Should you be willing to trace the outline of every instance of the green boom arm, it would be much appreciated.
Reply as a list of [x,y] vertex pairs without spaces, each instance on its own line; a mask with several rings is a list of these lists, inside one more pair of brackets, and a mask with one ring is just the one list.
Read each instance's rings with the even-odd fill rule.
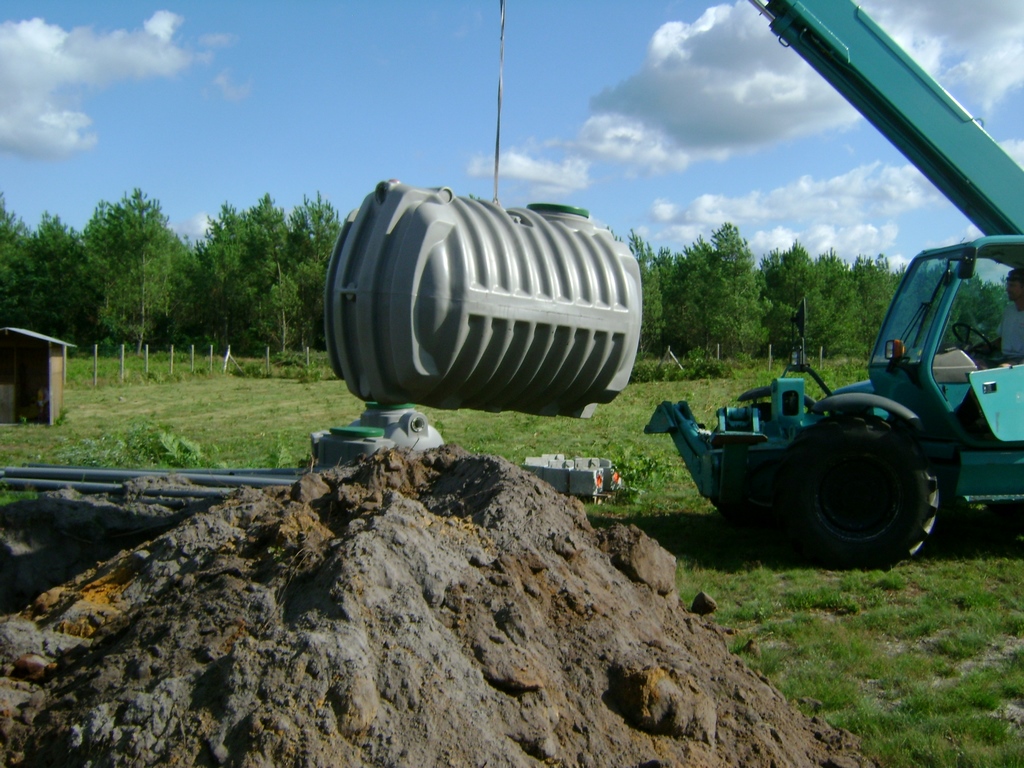
[[772,19],[771,27],[784,43],[792,47],[918,168],[934,184],[986,235],[1024,234],[1024,170],[1016,164],[969,113],[910,58],[863,10],[848,0],[769,0],[766,5],[757,0],[750,0]]

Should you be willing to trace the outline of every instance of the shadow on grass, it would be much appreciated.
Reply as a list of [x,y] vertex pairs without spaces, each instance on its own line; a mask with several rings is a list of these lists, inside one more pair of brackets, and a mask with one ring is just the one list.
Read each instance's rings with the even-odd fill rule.
[[766,528],[742,527],[731,524],[715,512],[680,512],[640,512],[630,515],[590,514],[591,523],[600,527],[618,523],[635,525],[656,540],[682,563],[694,567],[708,568],[729,572],[745,571],[757,566],[764,566],[774,570],[783,570],[807,565],[790,546],[788,539],[782,530]]
[[921,558],[928,560],[963,560],[990,557],[1001,557],[1009,559],[1024,559],[1024,514],[1010,515],[997,514],[982,506],[959,504],[940,509],[934,530],[920,554]]
[[[675,512],[636,512],[628,515],[594,511],[589,516],[594,526],[603,527],[617,523],[634,524],[658,542],[683,564],[726,572],[742,572],[758,566],[779,570],[815,566],[794,550],[784,530],[780,528],[741,527],[730,523],[713,511],[681,511]],[[952,561],[988,558],[1024,559],[1024,513],[1014,516],[997,514],[984,507],[959,504],[940,510],[934,530],[916,559],[920,561]]]

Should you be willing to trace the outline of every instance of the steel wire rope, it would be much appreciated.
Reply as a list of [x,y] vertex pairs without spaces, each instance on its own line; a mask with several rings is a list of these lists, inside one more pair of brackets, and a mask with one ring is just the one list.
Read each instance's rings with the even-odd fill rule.
[[500,33],[498,86],[497,99],[497,118],[494,165],[494,188],[493,203],[500,206],[498,192],[499,174],[500,141],[501,117],[503,94],[503,71],[505,16],[505,0],[500,0]]

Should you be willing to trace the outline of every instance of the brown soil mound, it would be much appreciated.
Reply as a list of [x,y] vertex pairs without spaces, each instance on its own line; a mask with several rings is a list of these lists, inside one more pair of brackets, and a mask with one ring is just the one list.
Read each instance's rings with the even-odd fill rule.
[[727,649],[722,629],[681,607],[675,595],[675,559],[635,527],[592,530],[579,504],[504,460],[447,447],[423,453],[389,451],[329,473],[307,475],[292,488],[244,489],[224,503],[191,511],[162,533],[39,595],[22,613],[0,619],[0,662],[6,663],[0,694],[0,755],[5,763],[29,766],[649,766],[867,766],[852,736],[802,714]]

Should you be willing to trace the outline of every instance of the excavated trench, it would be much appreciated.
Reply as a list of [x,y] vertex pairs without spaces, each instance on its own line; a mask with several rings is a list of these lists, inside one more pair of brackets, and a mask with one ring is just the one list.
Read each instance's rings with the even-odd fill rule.
[[333,471],[306,475],[291,487],[243,488],[222,502],[205,501],[177,511],[131,497],[117,502],[63,491],[2,508],[0,575],[6,615],[0,618],[0,756],[6,765],[37,766],[719,766],[824,766],[842,768],[871,765],[851,735],[803,714],[727,649],[725,631],[678,603],[673,556],[633,526],[593,530],[580,504],[506,461],[447,446],[425,452],[385,451]]

